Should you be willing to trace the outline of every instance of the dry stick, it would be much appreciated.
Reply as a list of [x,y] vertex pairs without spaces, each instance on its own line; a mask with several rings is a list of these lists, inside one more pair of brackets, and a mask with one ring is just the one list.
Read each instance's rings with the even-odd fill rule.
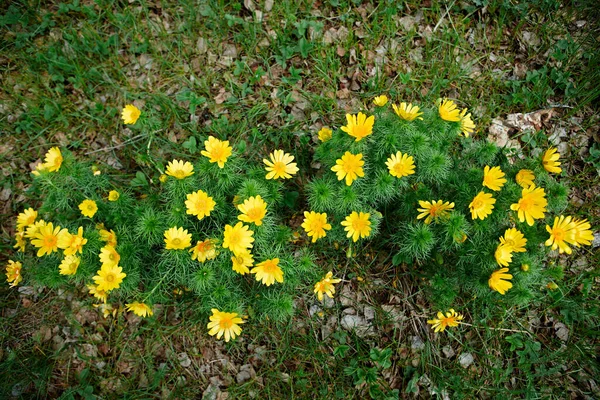
[[436,25],[433,30],[433,32],[435,32],[444,19],[446,15],[448,15],[450,8],[452,8],[456,0],[454,0],[450,6],[451,7],[446,7],[446,11],[442,16]]
[[122,143],[118,145],[103,148],[84,153],[86,155],[87,155],[103,151],[107,151],[123,147],[131,143],[140,139],[145,135],[143,134],[139,134],[141,135],[134,136],[133,138],[129,139]]
[[[498,331],[502,331],[518,333],[525,333],[531,336],[534,336],[528,331],[524,330],[520,330],[503,328],[499,328],[487,327],[487,329]],[[479,329],[486,329],[486,328],[471,324],[463,322],[460,322],[461,325],[464,325],[472,327]]]

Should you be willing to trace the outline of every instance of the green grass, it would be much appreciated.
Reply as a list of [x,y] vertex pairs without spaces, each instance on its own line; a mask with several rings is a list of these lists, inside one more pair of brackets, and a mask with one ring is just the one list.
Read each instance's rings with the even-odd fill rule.
[[[10,190],[10,199],[1,210],[0,261],[3,265],[12,245],[13,217],[26,205],[36,205],[28,195],[29,165],[53,145],[65,146],[84,157],[93,157],[103,172],[122,180],[134,178],[138,166],[155,166],[155,180],[163,160],[197,154],[201,135],[216,133],[247,144],[247,156],[258,159],[276,145],[297,154],[301,170],[309,170],[312,161],[311,146],[319,125],[340,126],[345,113],[369,105],[373,97],[385,92],[396,101],[431,103],[441,96],[453,97],[473,112],[479,135],[484,138],[492,117],[564,105],[555,120],[565,122],[576,116],[583,132],[597,126],[599,88],[597,29],[598,13],[593,2],[560,3],[552,0],[525,2],[496,1],[444,2],[276,1],[260,22],[240,3],[220,1],[140,2],[95,1],[49,2],[23,0],[0,6],[0,165],[0,190]],[[464,299],[454,308],[468,311],[465,320],[476,327],[463,327],[435,336],[425,322],[437,311],[431,308],[418,267],[393,266],[383,244],[372,243],[349,261],[341,249],[321,256],[320,263],[341,272],[376,312],[377,337],[365,339],[339,329],[323,340],[320,327],[330,316],[341,316],[340,305],[324,311],[324,319],[309,317],[310,297],[297,302],[296,317],[283,325],[267,321],[247,325],[242,340],[223,346],[205,335],[204,322],[195,319],[193,301],[184,297],[177,308],[169,307],[156,319],[133,324],[121,317],[80,323],[77,307],[48,290],[28,309],[15,290],[0,286],[1,318],[0,395],[4,398],[23,392],[19,397],[110,398],[200,397],[213,376],[220,376],[231,398],[319,398],[394,398],[394,388],[405,398],[418,391],[421,397],[430,397],[432,388],[447,391],[452,398],[564,398],[570,395],[599,396],[589,381],[600,375],[599,342],[598,252],[586,248],[577,252],[590,268],[578,268],[556,259],[564,274],[556,291],[540,288],[542,299],[522,308],[482,308],[475,299]],[[570,204],[571,213],[589,218],[595,228],[600,224],[596,195],[600,184],[594,163],[581,161],[574,150],[569,180],[582,205]],[[138,100],[163,115],[151,131],[125,130],[118,117],[122,105]],[[253,362],[258,378],[238,385],[235,370],[217,365],[221,353],[236,367]],[[59,350],[41,336],[40,326],[67,328],[71,343]],[[403,322],[394,329],[381,305],[402,304]],[[570,337],[564,344],[553,331],[556,322],[566,324]],[[467,351],[476,358],[472,367],[462,369],[456,358]],[[419,13],[421,20],[405,31],[398,19]],[[346,37],[326,45],[322,35],[347,29]],[[418,335],[426,342],[423,350],[411,350],[411,336]],[[81,350],[91,342],[100,349],[90,359]],[[522,39],[525,32],[536,34],[540,43],[532,46]],[[177,354],[187,352],[193,366],[183,367]],[[449,344],[457,354],[448,360],[441,350]],[[264,349],[264,360],[255,361],[256,348]],[[391,349],[388,359],[372,349]],[[75,301],[85,301],[84,294],[74,291]],[[527,69],[513,77],[514,67]]]

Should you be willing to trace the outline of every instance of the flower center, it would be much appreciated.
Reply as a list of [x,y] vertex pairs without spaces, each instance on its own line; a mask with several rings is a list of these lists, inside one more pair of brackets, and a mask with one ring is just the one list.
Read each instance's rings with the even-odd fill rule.
[[115,281],[116,277],[112,274],[109,274],[105,276],[105,281],[109,282],[111,283]]
[[508,246],[513,247],[515,246],[515,241],[512,239],[506,239],[505,242]]
[[176,178],[181,179],[185,177],[185,173],[182,169],[174,171],[174,174]]
[[429,214],[432,216],[437,216],[439,211],[439,210],[438,206],[434,205],[432,205],[429,211]]
[[248,210],[248,212],[246,214],[249,218],[253,220],[257,220],[260,219],[261,215],[261,209],[257,208],[255,208]]
[[213,148],[210,153],[213,159],[219,159],[223,158],[223,156],[224,152],[222,148]]
[[274,273],[276,271],[277,265],[273,262],[267,262],[263,267],[264,272],[270,274]]
[[87,208],[89,211],[93,211],[94,210],[94,206],[91,204],[89,204]]
[[181,244],[181,239],[177,238],[173,238],[175,239],[172,239],[172,243],[177,246]]
[[524,211],[529,211],[533,206],[533,200],[529,198],[524,198],[519,201],[519,208]]
[[555,228],[552,233],[555,239],[555,241],[563,241],[565,236],[565,232],[564,230],[559,228]]
[[56,245],[57,241],[57,237],[55,236],[48,236],[44,238],[44,246],[47,247],[53,247]]
[[473,207],[474,209],[478,209],[482,207],[483,205],[483,201],[481,199],[477,199],[473,201]]
[[76,269],[78,267],[77,263],[74,262],[69,265],[70,270],[72,270],[72,271]]
[[202,199],[196,202],[195,205],[198,210],[201,210],[207,208],[206,205],[206,201]]
[[352,222],[352,228],[356,231],[362,231],[365,227],[365,222],[362,220],[359,219]]
[[281,161],[276,161],[273,166],[273,170],[278,174],[286,173],[285,172],[286,168],[286,164]]
[[358,164],[355,159],[349,159],[351,160],[346,160],[344,164],[344,171],[347,173],[351,173],[355,172],[358,168]]
[[223,329],[228,329],[232,327],[233,325],[232,319],[230,318],[222,318],[219,323],[220,327]]

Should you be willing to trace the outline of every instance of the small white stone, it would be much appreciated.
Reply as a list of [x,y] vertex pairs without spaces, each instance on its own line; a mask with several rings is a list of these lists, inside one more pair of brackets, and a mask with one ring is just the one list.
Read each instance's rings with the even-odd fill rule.
[[462,353],[458,358],[458,360],[460,364],[463,368],[468,368],[474,362],[474,358],[472,354],[470,353]]

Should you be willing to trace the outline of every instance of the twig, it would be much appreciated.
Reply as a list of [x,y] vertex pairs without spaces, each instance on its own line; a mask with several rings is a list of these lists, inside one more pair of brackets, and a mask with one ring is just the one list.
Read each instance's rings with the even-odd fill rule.
[[464,325],[472,327],[479,329],[488,329],[498,331],[502,331],[518,333],[525,333],[531,336],[533,336],[529,331],[523,330],[512,329],[502,328],[498,328],[488,327],[486,328],[471,324],[463,322],[460,322],[461,325]]
[[446,7],[446,11],[442,16],[436,25],[433,30],[433,32],[435,32],[446,16],[447,14],[448,16],[449,11],[453,6],[456,0],[454,0],[450,6],[448,7]]
[[144,133],[139,135],[135,136],[118,145],[103,148],[91,151],[85,153],[85,155],[87,155],[103,151],[107,151],[123,147],[144,137]]

